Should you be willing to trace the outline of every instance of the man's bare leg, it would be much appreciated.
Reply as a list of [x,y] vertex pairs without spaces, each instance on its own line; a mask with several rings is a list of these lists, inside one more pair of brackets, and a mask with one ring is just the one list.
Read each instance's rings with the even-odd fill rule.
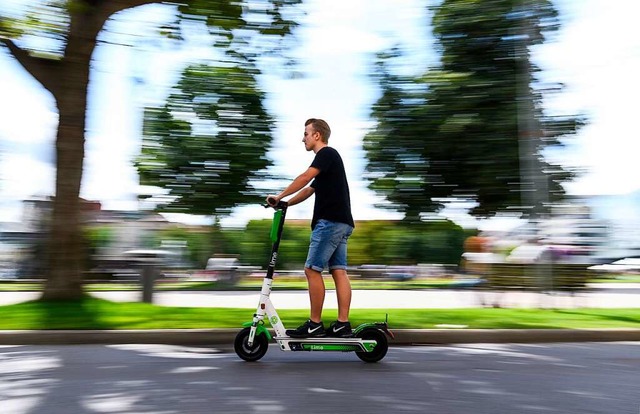
[[316,271],[310,268],[305,268],[305,272],[308,282],[310,302],[310,319],[314,322],[321,322],[323,306],[325,297],[325,287],[321,272]]
[[331,271],[331,273],[335,284],[338,304],[338,321],[343,322],[349,321],[349,314],[352,295],[352,291],[349,279],[346,270],[342,269],[335,269]]

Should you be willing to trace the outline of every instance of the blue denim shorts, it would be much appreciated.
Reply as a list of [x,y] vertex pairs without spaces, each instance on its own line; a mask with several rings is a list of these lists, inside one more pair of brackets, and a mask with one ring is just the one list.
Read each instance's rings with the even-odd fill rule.
[[328,266],[329,270],[340,269],[347,269],[347,240],[354,228],[347,224],[320,219],[312,231],[308,255],[305,263],[305,267],[321,272]]

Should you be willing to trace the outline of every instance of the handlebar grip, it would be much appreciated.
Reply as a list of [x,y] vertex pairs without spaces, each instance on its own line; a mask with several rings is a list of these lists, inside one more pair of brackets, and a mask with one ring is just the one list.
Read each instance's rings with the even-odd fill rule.
[[[276,209],[283,209],[287,207],[288,206],[288,202],[280,200],[276,205],[264,204],[263,206],[264,208],[268,208],[270,207]],[[270,197],[270,199],[275,200],[275,198]]]

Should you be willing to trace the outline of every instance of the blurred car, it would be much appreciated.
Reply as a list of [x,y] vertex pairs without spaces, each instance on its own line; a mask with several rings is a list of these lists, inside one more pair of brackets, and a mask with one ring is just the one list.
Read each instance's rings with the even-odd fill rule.
[[96,267],[90,272],[94,275],[101,275],[105,277],[124,280],[139,280],[140,270],[144,265],[152,265],[161,271],[161,276],[165,276],[165,271],[174,267],[177,262],[179,255],[172,251],[160,249],[136,249],[123,252],[119,255],[115,255],[96,258]]
[[195,278],[201,278],[213,281],[230,282],[234,283],[235,282],[244,275],[260,269],[259,267],[242,265],[236,257],[213,257],[208,259],[205,269],[197,271],[192,275]]
[[407,281],[415,278],[417,270],[416,271],[416,266],[393,266],[381,265],[365,264],[356,268],[355,272],[360,274],[360,277],[366,279],[381,279],[386,280]]
[[385,273],[385,278],[396,281],[406,281],[411,280],[415,278],[416,269],[415,266],[387,266]]
[[595,271],[611,273],[640,273],[640,257],[632,257],[618,260],[608,264],[603,264],[591,266],[587,269]]
[[165,263],[171,262],[172,259],[178,255],[176,253],[168,250],[156,249],[136,249],[126,251],[122,254],[124,258],[133,261],[152,261],[164,264]]

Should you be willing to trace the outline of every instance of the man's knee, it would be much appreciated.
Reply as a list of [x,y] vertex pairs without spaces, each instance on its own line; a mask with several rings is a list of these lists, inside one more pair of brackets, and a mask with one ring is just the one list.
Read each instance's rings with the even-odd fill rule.
[[346,269],[332,269],[330,272],[334,280],[344,279],[348,279],[348,277]]
[[321,272],[315,270],[309,267],[305,267],[304,272],[305,272],[305,276],[309,279],[311,278],[315,278],[322,277]]

